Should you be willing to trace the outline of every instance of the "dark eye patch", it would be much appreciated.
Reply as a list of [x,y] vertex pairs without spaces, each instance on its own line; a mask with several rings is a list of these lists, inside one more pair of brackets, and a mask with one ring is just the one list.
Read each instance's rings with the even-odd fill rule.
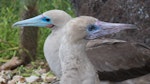
[[48,18],[44,17],[43,17],[42,20],[48,22],[52,21]]
[[51,20],[47,18],[45,20],[49,22]]
[[96,29],[94,25],[91,25],[88,30],[91,31],[95,30]]
[[88,28],[89,33],[90,31],[94,31],[98,29],[98,27],[94,25],[89,25]]

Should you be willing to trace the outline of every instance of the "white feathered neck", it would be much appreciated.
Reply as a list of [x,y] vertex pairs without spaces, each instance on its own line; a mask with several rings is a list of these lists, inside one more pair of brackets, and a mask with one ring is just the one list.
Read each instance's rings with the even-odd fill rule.
[[[70,26],[69,27],[69,22],[65,27],[64,29],[65,33],[65,34],[62,39],[61,42],[60,48],[59,51],[59,57],[61,62],[62,72],[62,76],[60,82],[60,84],[99,84],[99,80],[95,69],[94,67],[87,57],[85,50],[85,47],[87,43],[87,40],[81,39],[77,37],[77,39],[74,35],[70,35],[75,33],[70,33],[70,30],[68,30]],[[81,37],[82,39],[82,36]]]

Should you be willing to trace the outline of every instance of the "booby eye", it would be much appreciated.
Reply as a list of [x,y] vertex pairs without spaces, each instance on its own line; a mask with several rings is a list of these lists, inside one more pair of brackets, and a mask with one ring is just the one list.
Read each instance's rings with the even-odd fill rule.
[[99,29],[100,28],[95,25],[89,25],[87,30],[90,32],[95,31]]
[[46,21],[50,22],[49,21],[51,20],[47,18],[46,17]]
[[41,19],[44,21],[48,22],[52,21],[48,18],[45,17]]

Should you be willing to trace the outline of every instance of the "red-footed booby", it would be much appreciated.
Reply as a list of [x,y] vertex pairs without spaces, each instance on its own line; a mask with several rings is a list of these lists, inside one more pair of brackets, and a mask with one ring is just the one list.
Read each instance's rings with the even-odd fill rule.
[[50,68],[55,75],[59,78],[61,77],[61,70],[60,61],[58,55],[58,53],[60,45],[60,40],[63,34],[62,29],[64,28],[62,28],[68,21],[72,19],[72,17],[68,14],[65,12],[61,10],[51,10],[46,12],[45,12],[42,14],[33,18],[17,22],[12,26],[32,26],[45,27],[52,28],[52,32],[51,33],[47,38],[44,44],[44,55],[47,61],[49,66],[50,66]]
[[[115,42],[112,44],[99,44],[99,40],[94,40],[96,41],[91,41],[87,44],[91,44],[87,46],[87,51],[89,59],[95,67],[98,72],[99,70],[101,77],[100,75],[100,79],[105,80],[117,81],[121,81],[127,79],[132,78],[149,73],[150,71],[149,67],[147,67],[148,63],[150,59],[150,49],[147,47],[140,44],[132,44],[125,42]],[[59,49],[60,45],[60,40],[64,34],[63,31],[63,27],[68,21],[72,19],[70,15],[69,15],[63,11],[59,10],[51,10],[44,13],[43,14],[33,18],[21,21],[15,23],[14,26],[31,26],[46,27],[50,27],[52,28],[52,32],[47,38],[44,45],[44,54],[49,65],[51,69],[57,77],[61,78],[61,69],[60,62],[58,54]],[[124,24],[124,27],[128,27],[135,28],[135,26],[134,25],[126,24],[126,26]],[[115,24],[118,28],[121,27],[122,27],[122,25],[118,26],[120,24]],[[110,27],[114,26],[111,22],[108,27]],[[105,23],[107,22],[103,22],[101,23]]]
[[[96,39],[96,38],[111,34],[116,33],[122,30],[128,29],[132,29],[132,27],[127,27],[130,25],[120,24],[108,23],[100,21],[97,19],[93,17],[85,16],[80,16],[69,21],[64,27],[64,34],[62,38],[61,43],[59,50],[59,57],[61,62],[62,72],[62,76],[60,82],[60,84],[100,84],[100,82],[98,76],[97,71],[94,67],[90,60],[88,58],[86,50],[86,45],[88,41],[89,40]],[[119,29],[118,27],[119,25]]]

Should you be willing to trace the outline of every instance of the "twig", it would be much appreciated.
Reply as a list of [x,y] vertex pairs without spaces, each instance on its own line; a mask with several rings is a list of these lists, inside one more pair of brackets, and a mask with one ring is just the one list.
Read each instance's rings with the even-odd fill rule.
[[14,48],[9,48],[5,50],[0,51],[0,53],[6,52],[7,51],[18,50],[20,48],[18,47],[12,47]]

